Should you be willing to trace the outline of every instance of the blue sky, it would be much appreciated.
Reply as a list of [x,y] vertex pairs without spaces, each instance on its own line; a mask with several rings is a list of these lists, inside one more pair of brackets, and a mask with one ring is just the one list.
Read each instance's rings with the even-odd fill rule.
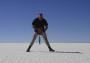
[[31,42],[32,38],[34,31],[33,33],[32,25],[31,25],[34,18],[36,18],[39,12],[43,12],[44,14],[44,16],[48,22],[49,26],[48,30],[47,31],[48,38],[50,42],[60,42],[65,43],[63,42],[68,43],[66,42],[78,43],[76,42],[83,43],[90,42],[90,1],[88,0],[0,0],[0,43],[9,43],[7,42],[15,43],[13,42],[18,43],[22,43]]

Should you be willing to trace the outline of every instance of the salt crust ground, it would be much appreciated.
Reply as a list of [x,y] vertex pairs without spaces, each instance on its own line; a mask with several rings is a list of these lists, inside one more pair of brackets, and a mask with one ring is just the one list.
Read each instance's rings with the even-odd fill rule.
[[[40,45],[36,43],[34,45],[31,50],[31,52],[26,52],[27,46],[28,48],[29,43],[0,43],[0,63],[90,63],[90,43],[50,43],[53,49],[56,49],[54,50],[59,51],[54,53],[49,52],[47,46],[43,43]],[[76,53],[79,52],[81,53]]]

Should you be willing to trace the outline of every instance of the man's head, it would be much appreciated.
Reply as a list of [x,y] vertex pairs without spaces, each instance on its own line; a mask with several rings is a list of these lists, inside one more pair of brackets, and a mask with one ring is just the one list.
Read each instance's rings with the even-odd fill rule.
[[43,14],[41,13],[39,13],[38,17],[40,20],[43,19]]

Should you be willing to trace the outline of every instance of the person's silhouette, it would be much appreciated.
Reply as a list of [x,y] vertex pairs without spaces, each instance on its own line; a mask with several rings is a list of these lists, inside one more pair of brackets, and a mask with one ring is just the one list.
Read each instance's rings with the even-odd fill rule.
[[34,29],[35,33],[31,43],[26,51],[26,52],[30,52],[30,50],[36,39],[38,35],[44,36],[43,37],[45,40],[46,45],[48,46],[50,52],[51,50],[52,52],[56,51],[52,49],[47,38],[46,31],[48,28],[48,24],[46,20],[46,19],[43,18],[43,14],[41,12],[38,17],[34,19],[33,23],[32,21],[32,26]]

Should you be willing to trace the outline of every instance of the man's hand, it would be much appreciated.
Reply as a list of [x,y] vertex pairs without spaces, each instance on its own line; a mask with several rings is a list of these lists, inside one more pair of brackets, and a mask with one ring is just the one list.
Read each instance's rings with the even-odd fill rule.
[[45,32],[48,28],[48,26],[45,26],[44,28]]
[[43,30],[41,29],[37,29],[37,33],[40,35],[44,34],[43,33]]

